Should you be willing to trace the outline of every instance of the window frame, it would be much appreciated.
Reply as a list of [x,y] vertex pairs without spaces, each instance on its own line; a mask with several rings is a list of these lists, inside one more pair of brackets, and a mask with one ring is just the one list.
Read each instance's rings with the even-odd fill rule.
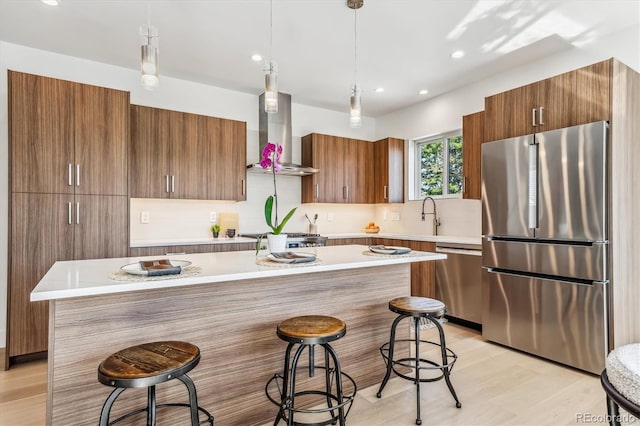
[[[452,131],[442,133],[418,138],[412,140],[413,156],[413,177],[412,182],[413,184],[412,199],[417,200],[421,200],[425,197],[422,194],[421,157],[421,146],[425,144],[434,143],[441,141],[443,142],[443,156],[442,160],[444,165],[442,174],[443,180],[443,194],[431,196],[436,199],[441,199],[462,198],[464,189],[463,186],[458,194],[449,194],[449,168],[448,161],[450,145],[450,139],[460,137],[464,148],[464,139],[462,139],[462,129],[457,129]],[[462,166],[464,169],[464,155],[462,158]]]

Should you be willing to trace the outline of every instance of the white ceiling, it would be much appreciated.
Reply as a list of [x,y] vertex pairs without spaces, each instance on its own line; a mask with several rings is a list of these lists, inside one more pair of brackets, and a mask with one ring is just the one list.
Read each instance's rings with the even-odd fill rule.
[[[357,79],[363,90],[363,115],[375,117],[406,107],[509,68],[573,46],[584,46],[606,35],[640,23],[640,0],[364,0],[364,5],[357,13]],[[190,80],[258,95],[263,91],[263,64],[250,60],[253,53],[269,54],[269,0],[60,0],[59,7],[46,6],[38,0],[0,0],[0,40],[134,69],[139,68],[140,46],[139,27],[147,22],[150,7],[152,25],[159,29],[160,75]],[[354,80],[354,12],[346,6],[346,0],[273,0],[273,59],[278,63],[280,91],[292,94],[294,102],[347,112],[350,87]],[[448,55],[459,48],[467,53],[463,59],[454,60]],[[416,94],[422,88],[430,90],[427,96]],[[385,93],[374,93],[375,87],[384,87]]]

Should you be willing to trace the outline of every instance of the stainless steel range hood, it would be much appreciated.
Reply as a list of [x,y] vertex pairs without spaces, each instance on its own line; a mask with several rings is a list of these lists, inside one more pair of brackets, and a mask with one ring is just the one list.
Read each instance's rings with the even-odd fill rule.
[[[279,144],[283,146],[283,153],[281,157],[281,161],[283,168],[281,172],[277,172],[281,175],[303,176],[318,172],[318,170],[311,167],[307,167],[292,163],[292,136],[291,113],[291,94],[278,93],[278,112],[269,114],[265,113],[264,100],[264,93],[259,96],[259,149],[258,158],[261,158],[262,152],[265,146],[270,142]],[[258,162],[247,166],[247,171],[254,173],[271,173],[271,169],[263,169]]]

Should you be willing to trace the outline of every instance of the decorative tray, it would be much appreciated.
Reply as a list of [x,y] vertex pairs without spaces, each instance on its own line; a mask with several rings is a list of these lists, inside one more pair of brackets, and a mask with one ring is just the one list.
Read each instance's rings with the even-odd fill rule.
[[297,252],[278,252],[274,253],[271,253],[266,256],[269,260],[280,263],[285,263],[289,264],[298,263],[304,263],[311,262],[316,260],[316,255],[311,253]]
[[369,250],[374,253],[380,254],[391,255],[399,255],[411,253],[412,249],[405,247],[393,246],[377,245],[369,245]]

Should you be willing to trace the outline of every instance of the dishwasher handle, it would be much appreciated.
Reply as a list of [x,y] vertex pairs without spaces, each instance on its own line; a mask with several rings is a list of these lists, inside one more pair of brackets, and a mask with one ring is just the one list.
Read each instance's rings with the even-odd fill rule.
[[468,255],[475,256],[482,256],[482,250],[466,249],[452,248],[446,247],[442,247],[436,246],[435,252],[439,253],[452,254]]

